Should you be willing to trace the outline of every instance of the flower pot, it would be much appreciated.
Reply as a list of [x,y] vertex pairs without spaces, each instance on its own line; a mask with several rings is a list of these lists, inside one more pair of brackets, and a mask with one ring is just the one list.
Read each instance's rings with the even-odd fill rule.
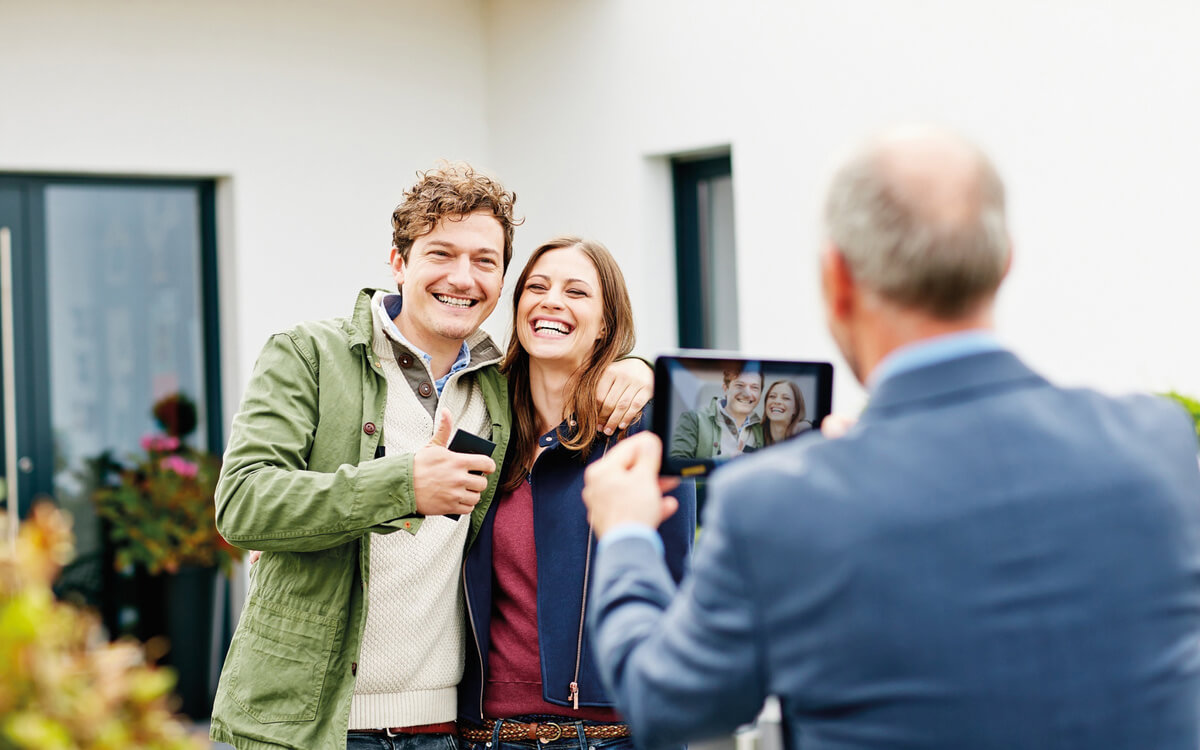
[[195,720],[205,720],[211,715],[212,703],[210,658],[213,636],[213,616],[215,579],[219,572],[216,567],[185,566],[173,574],[150,575],[138,568],[131,576],[123,576],[115,628],[109,625],[113,634],[131,635],[143,641],[158,639],[149,645],[151,655],[162,650],[164,640],[166,652],[157,663],[173,668],[177,675],[176,693],[181,700],[180,711]]

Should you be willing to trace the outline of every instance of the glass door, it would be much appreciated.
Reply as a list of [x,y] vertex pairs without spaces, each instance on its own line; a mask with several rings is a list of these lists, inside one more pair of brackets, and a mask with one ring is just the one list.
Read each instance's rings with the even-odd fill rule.
[[[46,498],[72,514],[78,554],[58,583],[59,594],[99,608],[111,632],[139,632],[136,608],[128,606],[133,573],[115,569],[107,528],[94,511],[94,493],[121,466],[131,466],[147,437],[161,431],[152,412],[155,404],[172,395],[195,404],[195,428],[188,439],[193,448],[219,454],[222,448],[220,409],[215,246],[213,239],[213,184],[204,181],[140,180],[0,175],[0,250],[4,251],[4,284],[0,314],[4,383],[2,403],[5,513],[24,518],[34,503]],[[211,617],[211,612],[195,612],[197,618]]]

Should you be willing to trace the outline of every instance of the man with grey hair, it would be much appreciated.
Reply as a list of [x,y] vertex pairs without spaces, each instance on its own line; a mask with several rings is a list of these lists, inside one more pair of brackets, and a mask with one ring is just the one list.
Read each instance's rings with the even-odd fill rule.
[[821,276],[830,330],[856,376],[871,390],[871,401],[857,424],[838,440],[800,438],[719,470],[710,483],[709,507],[690,576],[677,593],[656,546],[653,528],[674,509],[656,480],[662,449],[653,434],[630,437],[589,469],[584,495],[600,543],[590,612],[594,654],[642,750],[725,732],[753,718],[767,695],[780,696],[787,739],[802,750],[1016,748],[1167,750],[1200,746],[1200,474],[1191,422],[1167,400],[1150,397],[1109,398],[1089,390],[1056,388],[1003,348],[991,333],[994,298],[1011,262],[1002,184],[985,155],[958,136],[911,127],[874,139],[839,170],[830,189]]

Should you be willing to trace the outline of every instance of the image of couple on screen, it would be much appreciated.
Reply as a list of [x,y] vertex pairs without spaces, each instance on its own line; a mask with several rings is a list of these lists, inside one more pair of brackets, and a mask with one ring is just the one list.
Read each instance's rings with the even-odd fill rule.
[[732,362],[721,371],[721,394],[709,396],[702,390],[693,408],[682,413],[675,424],[670,443],[670,455],[679,458],[723,459],[772,445],[812,429],[812,423],[808,418],[805,399],[800,387],[795,381],[787,378],[768,378],[761,367],[752,362]]

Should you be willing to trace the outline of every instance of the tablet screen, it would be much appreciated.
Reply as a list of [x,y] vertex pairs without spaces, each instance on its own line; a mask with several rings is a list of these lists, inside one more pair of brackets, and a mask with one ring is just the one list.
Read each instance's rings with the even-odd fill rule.
[[831,408],[832,365],[824,362],[752,359],[716,354],[694,353],[659,357],[656,362],[654,430],[664,442],[663,474],[690,476],[704,474],[728,460],[772,447],[818,427]]

